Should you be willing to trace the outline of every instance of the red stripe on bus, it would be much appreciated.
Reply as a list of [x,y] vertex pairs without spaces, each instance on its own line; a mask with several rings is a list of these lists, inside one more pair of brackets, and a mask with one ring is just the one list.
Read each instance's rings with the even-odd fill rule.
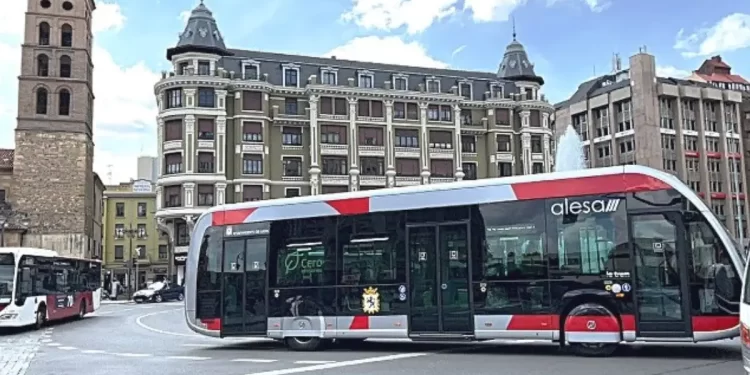
[[[600,315],[598,316],[584,315],[578,316],[568,316],[565,320],[565,332],[620,332],[620,325],[616,317],[609,315]],[[589,322],[593,322],[594,324],[591,329],[589,326]]]
[[621,320],[622,328],[623,331],[635,331],[636,329],[635,316],[633,315],[621,315],[620,320]]
[[340,215],[350,215],[365,214],[370,212],[370,198],[366,197],[362,198],[356,198],[326,201],[326,203],[336,210]]
[[369,329],[369,316],[363,315],[356,315],[358,316],[354,316],[349,328],[351,330],[364,330]]
[[555,315],[512,315],[510,320],[506,329],[512,331],[530,331],[559,330],[559,316]]
[[209,318],[205,319],[200,319],[200,321],[205,327],[205,329],[213,331],[219,331],[221,328],[221,319],[217,318]]
[[512,188],[518,200],[553,198],[603,194],[661,190],[670,189],[669,185],[658,179],[645,175],[629,173],[625,174],[585,177],[512,184]]
[[212,225],[215,226],[232,225],[241,224],[258,208],[249,208],[243,209],[229,210],[221,212],[221,211],[212,213]]
[[739,316],[697,316],[692,318],[693,332],[712,332],[726,330],[734,328],[739,325]]

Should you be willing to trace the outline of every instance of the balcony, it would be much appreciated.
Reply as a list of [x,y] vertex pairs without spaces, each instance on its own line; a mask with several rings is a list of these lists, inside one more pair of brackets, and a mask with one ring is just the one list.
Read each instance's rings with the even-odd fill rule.
[[395,178],[395,182],[397,187],[410,186],[416,186],[421,184],[421,178],[417,176],[396,176]]
[[324,174],[321,176],[321,180],[322,184],[327,185],[349,185],[349,175],[330,175]]
[[162,149],[163,152],[166,152],[175,150],[179,150],[183,149],[183,140],[179,139],[181,140],[172,140],[163,142]]
[[455,178],[451,177],[430,177],[430,182],[431,184],[446,183],[454,182],[455,180]]
[[362,175],[364,176],[360,176],[360,186],[386,187],[386,177],[384,176],[376,176]]
[[429,155],[430,159],[453,159],[454,155],[454,150],[450,144],[448,148],[441,148],[431,147],[429,151]]
[[385,157],[385,147],[383,146],[362,145],[358,147],[358,154],[361,156],[384,157]]
[[198,140],[197,143],[197,147],[200,151],[200,149],[204,149],[213,150],[215,147],[215,141],[213,140]]
[[420,148],[418,147],[402,147],[396,146],[394,152],[395,150],[395,157],[398,158],[419,158],[420,156]]
[[321,151],[321,155],[331,155],[344,156],[348,155],[348,144],[341,144],[321,143],[320,145]]

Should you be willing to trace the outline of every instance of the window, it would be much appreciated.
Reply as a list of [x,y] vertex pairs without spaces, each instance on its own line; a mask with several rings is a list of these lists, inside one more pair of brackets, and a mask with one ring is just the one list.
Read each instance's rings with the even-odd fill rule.
[[498,176],[501,177],[513,176],[513,164],[509,162],[498,162]]
[[532,174],[539,174],[544,173],[544,164],[539,162],[534,162],[532,165]]
[[[479,214],[482,220],[476,222],[483,223],[482,228],[476,228],[476,232],[486,245],[486,251],[474,252],[474,280],[500,281],[515,280],[543,279],[547,277],[547,263],[544,255],[546,226],[545,221],[545,200],[540,200],[522,201],[485,204],[479,206]],[[500,299],[511,300],[516,297],[503,291],[491,297]],[[495,293],[488,293],[488,299]],[[494,291],[492,287],[488,287],[489,291]],[[524,215],[517,215],[521,211]]]
[[124,203],[120,202],[119,202],[115,204],[116,208],[116,217],[124,217],[125,215],[125,207]]
[[462,152],[471,153],[476,153],[476,140],[475,136],[467,135],[462,135],[461,138],[462,146],[461,150]]
[[[277,263],[269,267],[269,280],[272,287],[303,287],[330,285],[335,283],[336,265],[336,225],[330,221],[337,219],[333,218],[314,218],[291,220],[284,220],[272,222],[270,230],[271,252],[270,258]],[[335,228],[331,232],[330,228]]]
[[114,238],[118,239],[123,238],[124,238],[125,234],[125,229],[124,224],[115,224],[114,233]]
[[187,224],[184,220],[179,220],[175,222],[175,228],[176,246],[185,246],[189,245],[189,233],[188,229]]
[[[341,284],[355,286],[391,284],[405,281],[406,277],[405,253],[402,249],[405,245],[401,228],[403,224],[403,216],[396,213],[372,214],[340,218],[338,224],[339,237],[338,252],[339,256],[340,272],[337,282]],[[343,296],[351,301],[345,305],[362,305],[355,303],[358,299],[353,296]],[[361,291],[358,297],[361,299]]]
[[302,145],[302,127],[292,127],[284,126],[282,130],[282,145],[298,146]]
[[215,125],[213,120],[209,119],[198,119],[198,134],[197,138],[200,140],[215,140]]
[[46,46],[50,44],[50,26],[47,22],[43,22],[39,24],[38,29],[38,44],[42,46]]
[[299,87],[299,68],[284,68],[284,87]]
[[61,89],[59,93],[59,116],[70,116],[71,96],[70,92],[66,89]]
[[374,87],[373,83],[374,79],[374,75],[367,73],[360,73],[359,76],[359,87],[362,88],[372,88]]
[[136,233],[137,237],[142,239],[147,237],[148,236],[146,224],[137,224]]
[[263,94],[260,92],[244,91],[242,95],[242,109],[245,111],[262,111]]
[[463,179],[466,180],[476,180],[477,178],[477,164],[475,163],[462,163],[462,169],[465,175]]
[[114,254],[115,260],[123,260],[124,258],[124,246],[122,245],[115,245],[114,248]]
[[36,114],[45,115],[47,114],[48,100],[48,93],[47,89],[41,87],[36,90]]
[[297,197],[301,196],[301,189],[299,188],[285,188],[285,196],[286,198]]
[[501,85],[497,84],[491,84],[490,87],[491,98],[502,98],[503,96],[503,89]]
[[472,98],[472,84],[468,82],[461,82],[459,86],[459,95],[467,99],[471,100]]
[[253,64],[243,64],[243,78],[247,80],[258,80],[259,78],[259,70],[257,65]]
[[183,102],[182,100],[183,96],[182,89],[170,89],[165,92],[165,108],[168,109],[175,108],[179,108],[183,106]]
[[452,132],[448,131],[433,131],[435,130],[429,132],[430,143],[429,146],[430,148],[445,149],[452,149]]
[[60,64],[59,73],[60,77],[66,78],[70,78],[72,73],[71,63],[72,65],[71,59],[69,56],[63,55],[60,59]]
[[196,300],[196,317],[209,319],[221,316],[222,306],[221,298],[222,274],[222,259],[223,253],[222,228],[218,227],[209,227],[203,237],[199,248],[198,257],[196,279],[196,288],[198,292]]
[[420,175],[420,168],[419,159],[412,159],[397,158],[395,161],[396,172],[397,176],[415,177]]
[[72,47],[73,33],[72,27],[68,24],[63,24],[61,28],[61,46],[64,47]]
[[284,109],[284,114],[289,115],[297,115],[299,114],[298,105],[298,100],[295,98],[285,98]]
[[394,102],[393,105],[393,111],[392,115],[394,119],[405,119],[406,117],[406,103],[400,102]]
[[434,159],[430,161],[430,168],[432,177],[445,178],[453,177],[453,160],[448,160]]
[[254,154],[243,154],[243,165],[242,174],[256,174],[258,175],[263,174],[263,160],[262,155]]
[[215,100],[216,96],[213,88],[198,88],[198,107],[209,108],[215,108]]
[[0,204],[6,203],[6,191],[4,189],[0,189]]
[[472,116],[472,111],[469,109],[461,109],[460,115],[461,125],[473,125]]
[[211,69],[210,62],[208,61],[199,61],[198,64],[198,75],[210,75],[211,73]]
[[362,175],[371,176],[380,176],[384,175],[385,170],[384,163],[384,159],[379,157],[361,157],[360,162],[362,170]]
[[532,135],[531,138],[531,152],[534,153],[542,153],[542,137],[537,135]]
[[322,125],[321,128],[320,141],[324,144],[346,144],[347,139],[346,134],[347,129],[343,126],[327,125]]
[[167,141],[181,140],[183,136],[182,129],[182,120],[169,120],[165,121],[164,128],[164,140]]
[[258,122],[250,122],[246,121],[242,123],[243,125],[243,142],[263,142],[262,127],[262,123]]
[[244,185],[243,187],[242,194],[243,202],[254,201],[258,201],[263,199],[263,187],[259,185]]
[[198,185],[197,187],[198,201],[197,206],[212,206],[215,204],[214,199],[214,185]]
[[407,84],[407,78],[405,77],[394,77],[394,84],[393,82],[394,89],[399,90],[406,90],[408,89]]
[[140,217],[146,217],[147,215],[147,203],[145,202],[138,202],[137,207],[137,216]]
[[182,195],[181,190],[181,186],[178,185],[174,186],[166,186],[164,189],[164,200],[165,198],[164,206],[168,208],[173,207],[179,207],[182,205],[181,201]]
[[302,176],[302,161],[301,157],[284,157],[282,161],[283,165],[283,176],[292,177],[297,177]]
[[384,117],[383,106],[383,101],[359,100],[358,103],[358,116],[367,117],[373,117],[380,118]]
[[430,121],[438,121],[440,116],[439,106],[437,105],[429,105],[427,109],[427,114],[429,122]]
[[327,175],[344,175],[348,174],[348,165],[346,157],[331,156],[323,156],[322,159],[322,174]]
[[168,259],[168,254],[167,245],[159,245],[158,248],[158,256],[160,260],[164,260]]
[[427,91],[431,93],[439,93],[440,91],[440,81],[436,79],[429,79],[431,80],[427,80]]
[[337,73],[334,71],[323,71],[322,74],[321,78],[321,82],[322,84],[331,85],[336,85],[337,83]]
[[359,127],[359,144],[362,146],[384,146],[383,135],[383,128],[367,127]]
[[41,54],[37,56],[37,75],[41,77],[45,77],[49,76],[49,58],[46,54]]
[[631,272],[630,265],[626,207],[623,196],[617,195],[608,196],[590,196],[547,200],[546,210],[548,214],[547,231],[551,234],[549,250],[550,254],[550,271],[557,274],[604,276],[606,271],[614,272],[618,271]]
[[419,130],[403,129],[395,129],[395,147],[404,147],[419,148]]
[[509,109],[505,109],[499,108],[495,110],[495,124],[498,125],[508,126],[511,122],[511,114]]
[[341,116],[348,115],[348,111],[349,105],[346,98],[341,98],[321,97],[320,104],[320,113],[330,115],[337,115]]
[[182,159],[182,154],[178,152],[174,153],[169,153],[164,155],[166,168],[165,169],[165,174],[175,174],[183,172],[182,167],[183,166]]
[[511,135],[505,134],[500,134],[498,135],[497,136],[497,151],[500,152],[511,152]]

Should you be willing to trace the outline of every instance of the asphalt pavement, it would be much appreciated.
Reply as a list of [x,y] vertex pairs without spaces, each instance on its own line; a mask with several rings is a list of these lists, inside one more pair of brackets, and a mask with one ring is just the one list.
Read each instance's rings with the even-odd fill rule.
[[78,375],[82,373],[94,375],[119,375],[156,373],[160,375],[206,374],[219,375],[276,375],[295,374],[318,375],[326,374],[409,375],[478,374],[529,375],[543,374],[578,375],[624,374],[633,375],[668,375],[741,374],[741,357],[737,340],[698,344],[649,344],[624,346],[614,356],[607,358],[580,358],[561,352],[556,344],[524,341],[439,344],[412,343],[398,340],[367,342],[355,348],[334,345],[322,352],[291,352],[275,341],[260,339],[214,339],[194,334],[185,326],[181,303],[157,304],[123,304],[105,305],[98,311],[82,320],[57,323],[39,331],[23,330],[0,334],[0,375]]

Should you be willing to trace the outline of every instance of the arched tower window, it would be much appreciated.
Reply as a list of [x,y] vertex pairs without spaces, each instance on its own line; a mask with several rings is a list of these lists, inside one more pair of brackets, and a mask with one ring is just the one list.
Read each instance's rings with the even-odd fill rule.
[[70,91],[66,89],[62,89],[59,93],[59,115],[64,116],[70,116],[71,95]]
[[36,114],[40,114],[42,115],[47,114],[48,100],[48,93],[47,89],[41,87],[36,90]]
[[41,54],[37,56],[37,75],[41,77],[47,77],[49,74],[49,58],[46,54]]
[[68,24],[64,24],[61,28],[61,46],[66,47],[72,47],[73,33],[72,27]]
[[50,26],[47,22],[43,22],[39,24],[38,29],[38,44],[41,45],[49,45],[50,43]]
[[70,78],[72,73],[71,64],[71,59],[68,55],[63,55],[60,59],[59,76],[65,78]]

